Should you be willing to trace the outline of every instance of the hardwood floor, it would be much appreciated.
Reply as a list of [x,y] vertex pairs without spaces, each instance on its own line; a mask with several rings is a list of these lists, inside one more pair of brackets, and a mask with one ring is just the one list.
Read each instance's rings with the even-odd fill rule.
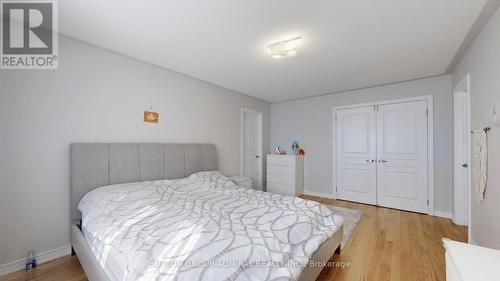
[[[317,280],[350,280],[354,281],[363,280],[387,280],[402,281],[445,280],[444,249],[440,238],[445,237],[459,241],[467,241],[467,228],[454,225],[451,220],[408,212],[342,201],[310,196],[302,196],[305,198],[326,204],[355,209],[363,211],[363,217],[357,226],[347,246],[340,255],[334,255],[331,261],[350,263],[345,268],[338,267],[324,268]],[[77,258],[73,256],[64,258],[42,265],[32,272],[20,272],[0,278],[0,281],[12,281],[31,280],[35,281],[87,280]]]
[[326,204],[355,209],[362,211],[364,215],[343,252],[339,255],[334,255],[332,260],[350,262],[350,268],[328,268],[324,269],[317,280],[392,280],[396,281],[427,280],[445,280],[445,272],[444,249],[440,238],[445,237],[458,241],[467,241],[467,228],[454,225],[451,220],[442,218],[402,211],[336,200],[307,196],[303,198],[317,201]]
[[40,265],[34,270],[30,272],[24,272],[24,271],[11,274],[0,278],[1,281],[73,281],[84,281],[88,280],[76,256],[68,256]]

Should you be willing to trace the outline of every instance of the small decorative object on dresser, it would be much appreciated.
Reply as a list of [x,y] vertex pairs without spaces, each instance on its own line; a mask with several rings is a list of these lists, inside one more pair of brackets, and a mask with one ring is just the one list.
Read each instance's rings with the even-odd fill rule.
[[299,154],[300,147],[297,141],[293,141],[291,148],[294,154],[297,155]]
[[250,177],[236,176],[230,176],[229,178],[238,186],[249,188],[252,188],[252,181]]
[[275,154],[281,154],[281,147],[279,146],[278,145],[275,149]]
[[283,149],[279,146],[278,145],[275,149],[275,154],[286,155],[286,150]]
[[295,196],[303,194],[304,188],[304,156],[300,155],[287,155],[267,154],[267,191],[273,193]]

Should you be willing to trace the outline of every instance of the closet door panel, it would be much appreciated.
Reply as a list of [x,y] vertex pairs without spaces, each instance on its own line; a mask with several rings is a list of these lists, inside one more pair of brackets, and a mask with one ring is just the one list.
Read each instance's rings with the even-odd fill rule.
[[428,212],[427,197],[427,150],[428,141],[427,130],[427,103],[423,101],[383,105],[379,106],[377,112],[377,204],[382,206],[424,213]]
[[375,113],[374,108],[371,106],[351,109],[337,110],[337,117],[337,195],[339,199],[353,201],[370,204],[376,204],[376,165],[374,161],[376,154],[376,130]]

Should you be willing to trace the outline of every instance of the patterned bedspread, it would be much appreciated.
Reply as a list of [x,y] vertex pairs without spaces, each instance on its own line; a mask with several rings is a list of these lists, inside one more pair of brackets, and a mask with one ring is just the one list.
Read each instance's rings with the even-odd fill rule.
[[153,181],[106,186],[95,189],[83,197],[78,208],[83,213],[82,230],[93,253],[108,276],[112,280],[296,280],[315,251],[340,228],[341,219],[333,214],[330,209],[316,202],[239,187],[219,172],[199,172],[185,179]]

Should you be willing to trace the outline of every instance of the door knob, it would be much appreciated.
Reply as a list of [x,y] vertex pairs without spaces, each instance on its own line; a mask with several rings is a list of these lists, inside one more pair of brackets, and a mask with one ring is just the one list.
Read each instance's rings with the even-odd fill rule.
[[387,161],[383,159],[379,159],[378,161],[379,163],[383,163],[387,162]]
[[261,157],[258,155],[255,156],[257,159]]
[[461,165],[463,166],[461,167],[467,168],[469,166],[467,165],[469,164],[465,163]]

